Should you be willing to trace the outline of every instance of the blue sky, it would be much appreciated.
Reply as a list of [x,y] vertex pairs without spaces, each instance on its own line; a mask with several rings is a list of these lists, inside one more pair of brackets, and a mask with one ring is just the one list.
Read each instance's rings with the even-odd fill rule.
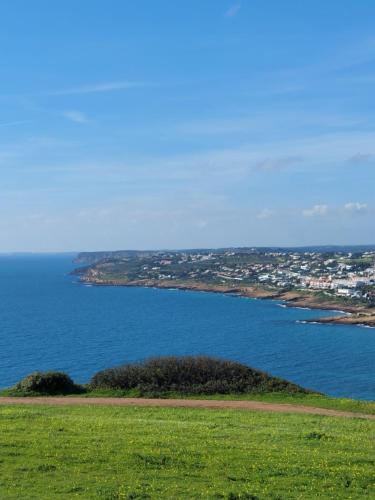
[[305,2],[294,0],[191,0],[187,1],[151,0],[88,0],[56,2],[37,0],[4,0],[0,7],[0,251],[63,251],[132,248],[178,248],[197,247],[375,243],[375,27],[375,1],[340,0]]

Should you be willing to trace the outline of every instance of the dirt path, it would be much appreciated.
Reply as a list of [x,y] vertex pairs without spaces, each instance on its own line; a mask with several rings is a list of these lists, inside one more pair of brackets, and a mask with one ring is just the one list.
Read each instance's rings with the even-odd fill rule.
[[224,409],[236,409],[256,411],[267,411],[285,413],[297,413],[310,414],[339,417],[356,418],[375,419],[375,415],[370,415],[352,412],[288,404],[281,404],[253,401],[233,401],[211,400],[166,399],[124,398],[110,398],[106,397],[100,398],[70,397],[26,397],[22,398],[12,397],[0,397],[0,405],[20,404],[23,405],[60,405],[65,406],[69,405],[98,406],[108,405],[113,406],[136,406],[159,407],[169,407],[176,408],[180,407],[191,408]]

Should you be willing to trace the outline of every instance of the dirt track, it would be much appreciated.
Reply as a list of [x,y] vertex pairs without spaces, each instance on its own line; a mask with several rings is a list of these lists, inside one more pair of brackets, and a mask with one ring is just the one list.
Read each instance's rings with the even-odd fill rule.
[[59,405],[66,406],[70,405],[79,406],[136,406],[159,407],[170,407],[175,408],[179,407],[192,408],[225,409],[235,409],[255,411],[264,411],[286,413],[298,413],[351,418],[356,418],[375,419],[375,415],[370,415],[352,412],[288,404],[280,404],[252,401],[233,401],[211,400],[166,399],[124,398],[107,398],[63,397],[0,397],[0,405]]

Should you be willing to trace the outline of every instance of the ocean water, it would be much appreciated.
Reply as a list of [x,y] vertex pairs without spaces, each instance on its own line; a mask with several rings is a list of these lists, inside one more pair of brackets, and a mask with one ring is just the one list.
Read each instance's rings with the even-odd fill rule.
[[308,387],[331,395],[371,400],[375,400],[375,329],[337,325],[305,324],[300,321],[332,313],[280,307],[277,302],[242,298],[209,293],[139,288],[99,287],[81,285],[68,273],[73,269],[72,256],[0,256],[0,387],[9,386],[34,370],[58,369],[66,371],[78,382],[87,382],[97,370],[157,355],[207,354],[237,360]]

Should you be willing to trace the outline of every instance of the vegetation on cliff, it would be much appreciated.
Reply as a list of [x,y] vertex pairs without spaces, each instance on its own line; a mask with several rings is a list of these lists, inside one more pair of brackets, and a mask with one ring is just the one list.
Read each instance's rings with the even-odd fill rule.
[[81,386],[75,383],[67,374],[60,372],[34,372],[23,379],[12,388],[2,392],[5,395],[24,396],[33,395],[63,395],[85,393],[90,394],[102,391],[112,391],[116,396],[116,391],[120,391],[121,395],[148,396],[152,397],[165,396],[169,394],[180,395],[214,395],[283,393],[288,394],[308,394],[312,392],[292,383],[236,362],[203,356],[195,356],[175,357],[166,357],[152,358],[145,361],[102,370],[95,374],[87,386]]
[[162,394],[166,392],[175,392],[185,394],[215,394],[279,392],[295,393],[308,391],[290,382],[271,376],[266,373],[236,362],[201,356],[187,356],[185,357],[163,357],[150,359],[140,363],[126,365],[101,371],[94,375],[90,383],[91,389],[120,389],[124,390],[135,389],[145,394],[152,395]]
[[47,372],[35,372],[27,376],[14,386],[15,393],[23,393],[32,395],[36,394],[37,395],[41,394],[46,395],[57,395],[74,394],[84,392],[84,389],[80,386],[74,383],[70,376],[62,372],[51,371]]

